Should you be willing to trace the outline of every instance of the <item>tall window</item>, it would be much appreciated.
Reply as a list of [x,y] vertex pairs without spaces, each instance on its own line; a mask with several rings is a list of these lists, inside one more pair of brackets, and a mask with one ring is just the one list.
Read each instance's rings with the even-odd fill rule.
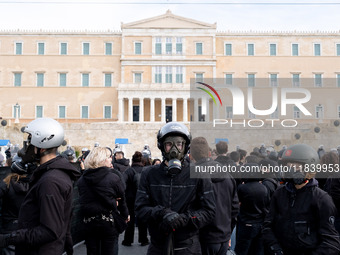
[[104,119],[111,119],[112,117],[112,106],[104,106]]
[[41,42],[39,43],[38,44],[38,55],[44,55],[45,53],[45,43]]
[[21,82],[22,78],[22,73],[14,73],[14,86],[21,86],[22,80]]
[[155,69],[155,83],[162,83],[162,67],[160,66],[156,66]]
[[321,105],[317,105],[315,109],[315,111],[316,115],[315,115],[317,119],[322,119],[323,117],[323,106]]
[[253,119],[257,118],[256,117],[256,115],[249,110],[248,111],[248,118]]
[[66,118],[66,106],[59,106],[58,109],[58,116],[61,120],[62,119]]
[[22,43],[21,42],[17,42],[16,44],[15,42],[15,54],[18,55],[22,55]]
[[278,85],[278,75],[276,74],[270,74],[270,86],[273,87],[277,87]]
[[62,87],[66,87],[67,83],[67,74],[65,73],[59,73],[59,86]]
[[165,76],[166,80],[166,83],[172,83],[172,66],[166,66],[166,78]]
[[155,48],[155,54],[157,55],[161,55],[162,53],[162,46],[161,37],[156,37]]
[[136,42],[134,43],[135,45],[135,54],[137,55],[141,55],[142,51],[142,43],[140,42]]
[[112,55],[112,43],[111,42],[107,42],[106,44],[105,42],[105,55]]
[[67,55],[67,43],[60,43],[60,55]]
[[227,56],[231,56],[232,54],[232,44],[228,43],[226,44],[225,45],[225,55]]
[[176,37],[176,54],[182,54],[183,52],[182,37]]
[[105,73],[104,76],[104,86],[107,87],[112,87],[112,74],[110,73]]
[[298,56],[299,54],[299,49],[298,44],[292,44],[292,56]]
[[183,83],[183,67],[181,66],[177,66],[176,69],[176,83]]
[[82,73],[82,87],[89,87],[89,73]]
[[315,87],[322,87],[322,74],[314,74],[314,81]]
[[231,74],[225,74],[225,80],[227,85],[232,85],[233,83],[233,75]]
[[294,105],[293,112],[294,119],[297,119],[301,117],[301,113],[299,108],[295,106]]
[[277,52],[276,54],[276,44],[270,44],[270,56],[276,56]]
[[340,118],[340,106],[338,106],[338,118]]
[[203,43],[199,42],[197,43],[196,44],[196,55],[203,55]]
[[81,106],[81,118],[84,119],[88,119],[89,117],[89,106]]
[[83,43],[83,55],[89,55],[90,53],[90,43]]
[[36,106],[36,118],[42,118],[43,116],[43,106]]
[[340,74],[337,74],[336,77],[337,87],[340,88]]
[[319,44],[314,44],[314,56],[320,56],[321,54],[321,45]]
[[142,73],[134,73],[134,83],[141,83],[142,81]]
[[198,82],[203,82],[203,73],[196,73],[195,76],[196,83],[197,82],[200,81]]
[[292,74],[292,83],[293,87],[300,87],[300,74]]
[[255,87],[255,74],[249,74],[247,75],[248,77],[248,87]]
[[226,118],[233,118],[233,107],[231,106],[226,106]]
[[340,44],[336,44],[336,55],[339,56],[340,56]]
[[166,40],[166,54],[172,54],[172,39],[171,37],[167,37]]
[[254,44],[248,44],[247,47],[247,55],[250,56],[254,56]]
[[37,73],[37,87],[43,87],[44,85],[44,73]]

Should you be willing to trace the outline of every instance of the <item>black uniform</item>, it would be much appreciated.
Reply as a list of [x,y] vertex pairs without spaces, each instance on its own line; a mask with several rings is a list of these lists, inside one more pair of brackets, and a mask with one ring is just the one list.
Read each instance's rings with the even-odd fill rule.
[[19,228],[14,243],[17,255],[25,255],[42,254],[47,255],[62,254],[65,248],[72,249],[72,241],[70,231],[70,223],[72,210],[73,188],[73,182],[80,174],[67,160],[59,156],[39,166],[33,173],[30,184],[30,188],[24,200],[19,213]]
[[122,159],[114,160],[113,165],[114,169],[116,169],[120,171],[122,174],[128,167],[129,169],[129,159],[123,158]]
[[280,187],[273,195],[271,203],[270,210],[265,219],[263,231],[264,242],[270,255],[275,253],[270,250],[277,250],[282,248],[284,254],[295,255],[334,255],[339,253],[340,249],[340,243],[338,234],[334,227],[334,217],[336,213],[336,209],[332,200],[328,194],[317,187],[317,181],[312,178],[305,187],[297,190],[292,183],[288,183],[284,186]]
[[199,179],[190,178],[190,171],[188,163],[184,161],[181,172],[173,177],[167,175],[165,164],[156,165],[145,168],[142,173],[139,188],[137,194],[135,207],[138,220],[142,220],[147,221],[151,238],[151,244],[147,254],[155,254],[159,255],[161,250],[166,245],[167,236],[159,227],[162,220],[157,215],[165,208],[169,208],[173,211],[179,213],[184,213],[190,216],[189,223],[184,227],[180,228],[173,233],[174,237],[174,242],[175,254],[200,254],[200,247],[198,239],[199,229],[211,222],[215,214],[215,200],[210,179]]

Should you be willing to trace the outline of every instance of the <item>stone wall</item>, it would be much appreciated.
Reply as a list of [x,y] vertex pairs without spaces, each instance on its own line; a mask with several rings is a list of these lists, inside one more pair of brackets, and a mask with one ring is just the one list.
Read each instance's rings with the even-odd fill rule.
[[[249,152],[255,147],[263,143],[267,146],[271,145],[275,145],[275,141],[279,140],[281,144],[275,147],[278,151],[284,145],[289,145],[297,143],[306,143],[316,148],[322,144],[327,151],[340,145],[340,127],[335,126],[333,121],[324,121],[323,123],[305,124],[300,124],[294,128],[285,128],[279,127],[275,128],[267,127],[260,128],[220,127],[216,129],[212,129],[212,124],[207,123],[200,125],[198,130],[196,125],[192,127],[193,136],[205,136],[207,139],[211,148],[215,148],[215,138],[228,138],[229,142],[229,151],[235,150],[237,145]],[[141,151],[146,143],[150,146],[152,153],[152,157],[156,157],[161,158],[161,154],[158,148],[156,139],[158,131],[163,124],[159,123],[92,123],[88,124],[82,123],[62,123],[65,130],[65,141],[79,151],[84,147],[92,148],[97,141],[102,146],[114,147],[116,138],[129,138],[129,144],[123,145],[123,150],[129,159],[136,150]],[[6,127],[0,126],[0,139],[9,139],[12,144],[18,144],[21,146],[25,136],[21,131],[24,123],[15,124],[10,122]],[[320,128],[319,134],[314,131],[315,126]],[[296,134],[300,134],[300,138],[296,139]],[[59,150],[63,151],[66,147],[63,147]]]

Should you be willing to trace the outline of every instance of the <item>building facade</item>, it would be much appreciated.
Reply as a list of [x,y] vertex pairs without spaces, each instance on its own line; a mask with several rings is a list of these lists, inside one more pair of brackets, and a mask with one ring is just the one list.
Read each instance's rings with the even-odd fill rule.
[[[246,95],[249,88],[254,88],[254,104],[259,109],[267,109],[271,102],[273,88],[304,88],[309,90],[313,96],[306,105],[313,116],[305,116],[297,106],[289,105],[285,118],[294,119],[301,119],[301,123],[314,127],[316,123],[332,126],[333,122],[340,118],[340,31],[334,32],[246,32],[216,31],[216,24],[210,24],[175,15],[169,11],[163,15],[122,25],[119,32],[109,31],[96,32],[86,31],[0,31],[0,92],[2,96],[0,104],[0,116],[11,124],[24,123],[39,117],[52,117],[66,125],[100,123],[110,123],[135,129],[144,128],[149,124],[155,127],[152,134],[166,121],[197,122],[212,122],[215,118],[226,119],[233,117],[247,120],[257,118],[250,110],[240,117],[233,116],[233,101],[231,93],[224,93],[223,105],[217,108],[212,98],[203,96],[193,96],[190,84],[210,78],[227,85],[237,84]],[[279,106],[269,117],[280,118],[279,114],[281,110]]]

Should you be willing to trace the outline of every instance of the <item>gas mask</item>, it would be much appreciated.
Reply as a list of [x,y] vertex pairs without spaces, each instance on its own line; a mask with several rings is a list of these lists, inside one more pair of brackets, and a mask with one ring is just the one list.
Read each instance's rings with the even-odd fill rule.
[[178,174],[181,170],[181,162],[185,155],[184,156],[185,146],[185,139],[179,136],[170,136],[165,139],[164,144],[164,155],[168,162],[167,173],[168,174],[172,176]]
[[286,174],[286,178],[285,176],[286,181],[293,183],[294,185],[298,185],[302,184],[306,182],[306,176],[304,171],[303,170],[303,165],[301,169],[297,169],[293,166],[291,166],[290,165],[289,170]]
[[[40,158],[39,154],[36,154],[35,154],[34,150],[35,146],[33,146],[30,142],[30,136],[29,136],[27,141],[24,141],[23,144],[23,148],[21,148],[18,152],[18,156],[22,158],[22,163],[25,164],[37,162],[39,162]],[[39,149],[38,152],[39,153]]]

